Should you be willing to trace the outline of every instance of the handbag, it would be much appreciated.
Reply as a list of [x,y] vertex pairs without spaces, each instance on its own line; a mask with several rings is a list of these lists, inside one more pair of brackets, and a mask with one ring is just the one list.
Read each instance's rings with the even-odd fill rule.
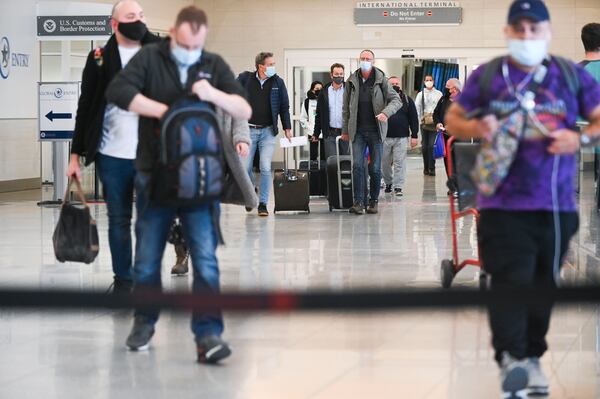
[[434,124],[435,124],[434,119],[433,113],[425,113],[425,105],[424,101],[425,91],[424,88],[421,93],[422,94],[421,101],[422,105],[423,115],[421,122],[421,123],[426,129],[433,130],[435,129]]
[[442,158],[446,156],[446,149],[444,137],[443,132],[442,130],[438,130],[434,141],[433,154],[434,159],[437,159]]
[[[61,207],[59,219],[53,234],[53,245],[56,259],[60,262],[80,262],[88,264],[93,262],[97,256],[99,251],[99,242],[96,221],[92,218],[89,207],[86,201],[78,179],[72,177],[69,181],[62,206]],[[75,204],[68,200],[71,184],[75,181],[77,190],[76,192],[82,204]]]

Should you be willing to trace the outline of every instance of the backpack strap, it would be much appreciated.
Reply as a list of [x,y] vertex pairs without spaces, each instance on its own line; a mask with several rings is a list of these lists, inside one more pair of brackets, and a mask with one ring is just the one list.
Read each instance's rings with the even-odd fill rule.
[[307,113],[308,114],[309,103],[309,99],[307,97],[304,102],[304,106],[305,110]]
[[566,81],[570,91],[572,95],[577,96],[579,92],[581,86],[578,73],[573,63],[562,57],[558,56],[551,56],[557,63]]
[[496,57],[486,64],[478,80],[479,91],[483,96],[484,98],[489,99],[492,82],[500,68],[504,57]]

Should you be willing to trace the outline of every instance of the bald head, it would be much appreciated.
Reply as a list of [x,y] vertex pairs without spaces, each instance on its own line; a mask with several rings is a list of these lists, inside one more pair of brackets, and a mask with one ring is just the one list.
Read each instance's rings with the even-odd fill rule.
[[113,20],[120,22],[130,22],[138,20],[145,20],[144,14],[142,8],[138,2],[134,0],[120,0],[114,4],[111,15]]

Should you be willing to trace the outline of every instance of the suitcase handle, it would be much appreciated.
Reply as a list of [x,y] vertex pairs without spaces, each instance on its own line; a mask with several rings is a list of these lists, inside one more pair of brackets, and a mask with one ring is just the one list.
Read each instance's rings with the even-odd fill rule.
[[[341,173],[340,150],[340,145],[341,135],[336,137],[336,155],[338,183],[338,189],[339,203],[341,207],[343,203],[342,195],[341,180]],[[352,170],[353,166],[353,155],[352,144],[349,139],[348,144],[351,161],[350,160],[351,170],[351,174],[350,172],[351,178],[352,188],[354,191],[354,183]]]

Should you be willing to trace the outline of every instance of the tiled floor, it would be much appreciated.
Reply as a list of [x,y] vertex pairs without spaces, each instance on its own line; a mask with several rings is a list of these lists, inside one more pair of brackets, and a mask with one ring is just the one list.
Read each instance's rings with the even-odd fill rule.
[[[45,312],[0,310],[0,398],[428,398],[499,398],[497,369],[492,360],[486,314],[482,310],[342,313],[226,314],[226,337],[234,348],[233,356],[218,367],[197,366],[187,314],[163,313],[149,353],[128,353],[123,344],[131,323],[130,312]],[[449,214],[443,168],[438,168],[437,178],[421,176],[419,159],[410,159],[404,198],[382,197],[379,215],[352,216],[346,213],[329,213],[325,199],[311,200],[311,215],[283,214],[262,219],[239,208],[225,207],[221,221],[227,244],[219,250],[223,289],[281,289],[308,290],[316,288],[351,289],[361,287],[439,287],[439,262],[451,255]],[[106,208],[101,205],[93,207],[101,235],[101,253],[93,265],[59,264],[54,259],[50,237],[59,212],[54,208],[38,208],[34,202],[52,193],[37,191],[0,196],[0,285],[7,287],[61,287],[106,290],[112,278],[107,238]],[[551,379],[552,398],[600,398],[600,359],[598,355],[600,316],[597,306],[557,307],[549,337],[551,349],[542,362]],[[577,282],[596,280],[600,270],[600,233],[597,214],[592,210],[593,182],[586,174],[582,185],[580,234],[576,237],[563,278]],[[473,257],[476,239],[473,223],[467,219],[459,225],[461,254]],[[173,278],[168,274],[175,255],[170,247],[164,258],[164,286],[170,290],[187,290],[190,277]],[[476,271],[470,269],[459,275],[456,284],[477,287]]]

